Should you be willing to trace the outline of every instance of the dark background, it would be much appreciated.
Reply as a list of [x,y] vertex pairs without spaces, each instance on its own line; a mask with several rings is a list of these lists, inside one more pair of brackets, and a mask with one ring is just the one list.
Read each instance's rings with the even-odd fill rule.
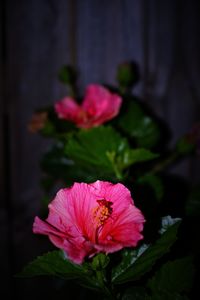
[[[142,96],[156,114],[165,120],[170,127],[173,135],[171,143],[191,128],[192,124],[200,119],[200,1],[190,0],[148,0],[15,0],[1,0],[0,5],[1,14],[0,21],[0,132],[0,191],[1,197],[0,214],[1,272],[5,276],[2,285],[2,291],[6,292],[7,296],[13,291],[23,299],[39,296],[39,287],[45,291],[45,281],[13,280],[13,274],[20,270],[22,266],[46,249],[46,244],[32,234],[32,224],[34,216],[39,213],[40,203],[42,192],[39,185],[40,173],[38,160],[49,147],[49,143],[37,135],[31,135],[27,130],[27,124],[35,109],[48,104],[52,104],[66,94],[66,88],[57,81],[58,70],[65,64],[71,64],[79,69],[80,75],[79,86],[83,92],[86,84],[96,82],[115,83],[115,74],[117,65],[122,62],[132,60],[138,63],[141,75],[141,80],[134,90],[135,94]],[[182,175],[192,182],[198,182],[200,162],[197,158],[186,160],[171,171]]]

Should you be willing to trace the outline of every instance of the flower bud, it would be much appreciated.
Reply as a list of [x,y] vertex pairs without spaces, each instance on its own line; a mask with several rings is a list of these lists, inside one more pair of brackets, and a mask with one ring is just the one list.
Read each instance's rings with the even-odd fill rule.
[[121,88],[130,88],[138,82],[139,78],[139,71],[137,65],[133,62],[129,62],[131,63],[125,62],[127,63],[123,63],[118,66],[117,75],[117,80]]
[[68,65],[66,65],[62,67],[59,72],[58,76],[60,81],[64,83],[65,84],[70,85],[70,86],[75,84],[77,78],[77,74],[76,70],[72,67]]
[[35,133],[41,130],[45,127],[46,122],[47,124],[48,117],[48,113],[45,111],[41,111],[43,112],[38,112],[34,114],[31,118],[31,119],[28,124],[28,130],[33,133]]
[[108,264],[110,260],[108,256],[102,253],[97,254],[93,259],[92,264],[93,271],[94,270],[98,271],[103,269],[106,268],[106,267]]

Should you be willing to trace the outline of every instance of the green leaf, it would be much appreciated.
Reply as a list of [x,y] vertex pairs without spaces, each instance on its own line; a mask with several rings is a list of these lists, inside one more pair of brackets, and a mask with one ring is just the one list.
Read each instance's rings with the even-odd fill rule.
[[126,290],[124,294],[123,295],[122,300],[148,300],[149,298],[149,297],[146,292],[145,288],[141,287],[133,286],[135,287],[132,287]]
[[189,300],[189,298],[187,296],[178,294],[177,293],[162,292],[158,293],[157,293],[152,296],[146,299],[151,300]]
[[66,154],[74,161],[78,168],[95,175],[100,178],[109,179],[116,178],[121,178],[122,175],[115,162],[116,161],[116,157],[120,155],[124,150],[128,148],[128,144],[126,140],[121,137],[113,128],[109,127],[98,127],[85,131],[86,130],[80,131],[69,140],[66,146],[65,150]]
[[139,103],[130,101],[129,105],[126,111],[121,117],[119,120],[119,125],[121,128],[126,133],[131,137],[135,138],[136,142],[139,147],[150,148],[151,148],[156,145],[160,137],[160,132],[159,128],[157,124],[151,117],[144,113],[144,112]]
[[66,137],[68,133],[75,131],[76,129],[75,125],[71,122],[66,120],[60,119],[58,117],[55,111],[54,106],[44,108],[41,112],[46,112],[48,113],[48,117],[45,123],[44,122],[44,126],[41,130],[40,128],[40,132],[42,136],[57,139],[61,139]]
[[42,169],[47,175],[43,177],[42,181],[42,185],[48,192],[53,185],[54,184],[59,181],[57,180],[62,180],[67,186],[71,185],[74,181],[79,182],[83,181],[87,182],[91,182],[99,179],[98,174],[93,174],[87,170],[83,170],[78,166],[76,165],[74,161],[68,158],[65,153],[63,143],[59,142],[52,147],[46,154],[44,154],[40,163]]
[[37,258],[26,266],[22,271],[22,272],[17,275],[17,277],[31,277],[45,275],[51,275],[59,277],[66,279],[74,279],[78,278],[84,275],[85,271],[81,266],[74,264],[65,258],[65,257],[62,251],[53,251],[47,253],[42,256],[37,257]]
[[55,123],[54,125],[51,121],[51,120],[48,119],[45,123],[43,128],[40,131],[41,134],[46,137],[51,137],[55,135],[56,133]]
[[150,151],[146,149],[140,148],[136,149],[132,149],[128,150],[124,153],[123,160],[123,168],[136,163],[143,162],[155,159],[156,158],[160,155],[153,153]]
[[142,162],[156,158],[158,156],[148,150],[144,149],[130,149],[128,142],[125,138],[121,137],[120,134],[111,127],[107,127],[101,126],[102,127],[93,128],[89,130],[84,130],[80,131],[71,138],[66,145],[65,150],[66,155],[71,159],[79,166],[84,169],[89,170],[95,174],[97,174],[101,177],[103,174],[107,179],[108,175],[113,176],[118,179],[123,179],[122,171],[129,166],[135,163]]
[[188,292],[191,288],[193,283],[194,273],[194,268],[193,261],[191,257],[185,257],[183,258],[168,262],[161,267],[161,268],[155,275],[148,283],[148,286],[154,294],[161,292],[177,293]]
[[168,216],[163,217],[161,220],[161,229],[159,231],[160,234],[162,234],[166,232],[170,227],[176,224],[178,224],[179,226],[181,219],[182,218],[172,218],[172,217],[168,215]]
[[191,191],[188,199],[185,205],[185,207],[186,215],[190,217],[198,219],[200,216],[200,186],[194,186]]
[[62,144],[63,143],[57,143],[46,153],[44,154],[40,163],[42,169],[49,174],[50,174],[55,177],[60,178],[64,178],[67,172],[67,167],[73,165],[73,161],[67,158],[64,152],[64,148]]
[[73,263],[67,259],[62,251],[52,251],[38,257],[24,268],[21,273],[17,274],[16,277],[21,278],[25,278],[39,276],[55,276],[66,280],[70,280],[75,279],[81,285],[90,289],[99,291],[102,289],[99,285],[95,277],[86,263],[82,265],[78,265]]
[[187,155],[193,153],[195,149],[195,144],[191,142],[190,141],[187,137],[188,136],[184,136],[180,138],[177,142],[176,147],[175,145],[176,149],[176,150],[179,154],[183,155]]
[[156,261],[169,251],[170,248],[176,240],[178,238],[176,237],[180,221],[180,219],[174,219],[174,223],[171,217],[171,223],[167,222],[166,218],[162,218],[162,223],[166,227],[161,229],[162,236],[156,241],[154,245],[146,246],[148,245],[143,245],[135,250],[129,249],[123,251],[123,255],[121,263],[113,269],[112,276],[112,282],[115,284],[120,284],[131,281],[137,280],[152,268]]
[[164,187],[162,182],[159,176],[152,174],[147,174],[141,177],[137,180],[137,183],[144,185],[146,184],[152,188],[155,194],[157,201],[158,199],[159,203],[162,198],[164,193]]
[[70,139],[67,144],[65,150],[67,155],[76,162],[77,162],[81,165],[87,167],[92,166],[105,172],[112,173],[113,171],[113,166],[110,156],[115,157],[120,154],[124,152],[124,150],[128,148],[128,144],[126,140],[121,137],[113,128],[109,127],[105,127],[101,127],[93,128],[89,130],[83,130],[79,132]]

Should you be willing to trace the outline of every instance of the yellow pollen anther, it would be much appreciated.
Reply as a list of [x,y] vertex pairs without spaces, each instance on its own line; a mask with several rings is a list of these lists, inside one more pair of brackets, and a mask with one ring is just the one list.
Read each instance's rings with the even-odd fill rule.
[[104,225],[104,224],[110,216],[112,214],[112,210],[113,210],[111,206],[112,206],[112,202],[108,201],[104,199],[100,199],[102,200],[97,200],[98,206],[95,207],[92,212],[94,218],[95,224],[96,222],[97,227]]

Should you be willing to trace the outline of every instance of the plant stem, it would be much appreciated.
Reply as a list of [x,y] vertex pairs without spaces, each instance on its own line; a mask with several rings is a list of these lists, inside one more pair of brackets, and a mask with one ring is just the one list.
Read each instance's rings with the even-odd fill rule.
[[76,86],[71,84],[70,86],[69,84],[69,94],[72,98],[76,98]]
[[115,300],[116,300],[116,298],[112,291],[106,286],[104,279],[104,275],[102,270],[98,271],[96,271],[96,276],[99,283],[102,288],[103,291],[106,297],[106,299]]
[[118,180],[122,180],[123,178],[123,176],[120,170],[116,161],[116,153],[114,152],[106,152],[106,154],[112,165],[113,169],[114,172],[116,177]]
[[155,165],[151,172],[149,173],[154,174],[155,174],[160,172],[175,161],[176,160],[178,159],[179,155],[178,153],[174,151],[174,152],[171,153],[167,158]]

